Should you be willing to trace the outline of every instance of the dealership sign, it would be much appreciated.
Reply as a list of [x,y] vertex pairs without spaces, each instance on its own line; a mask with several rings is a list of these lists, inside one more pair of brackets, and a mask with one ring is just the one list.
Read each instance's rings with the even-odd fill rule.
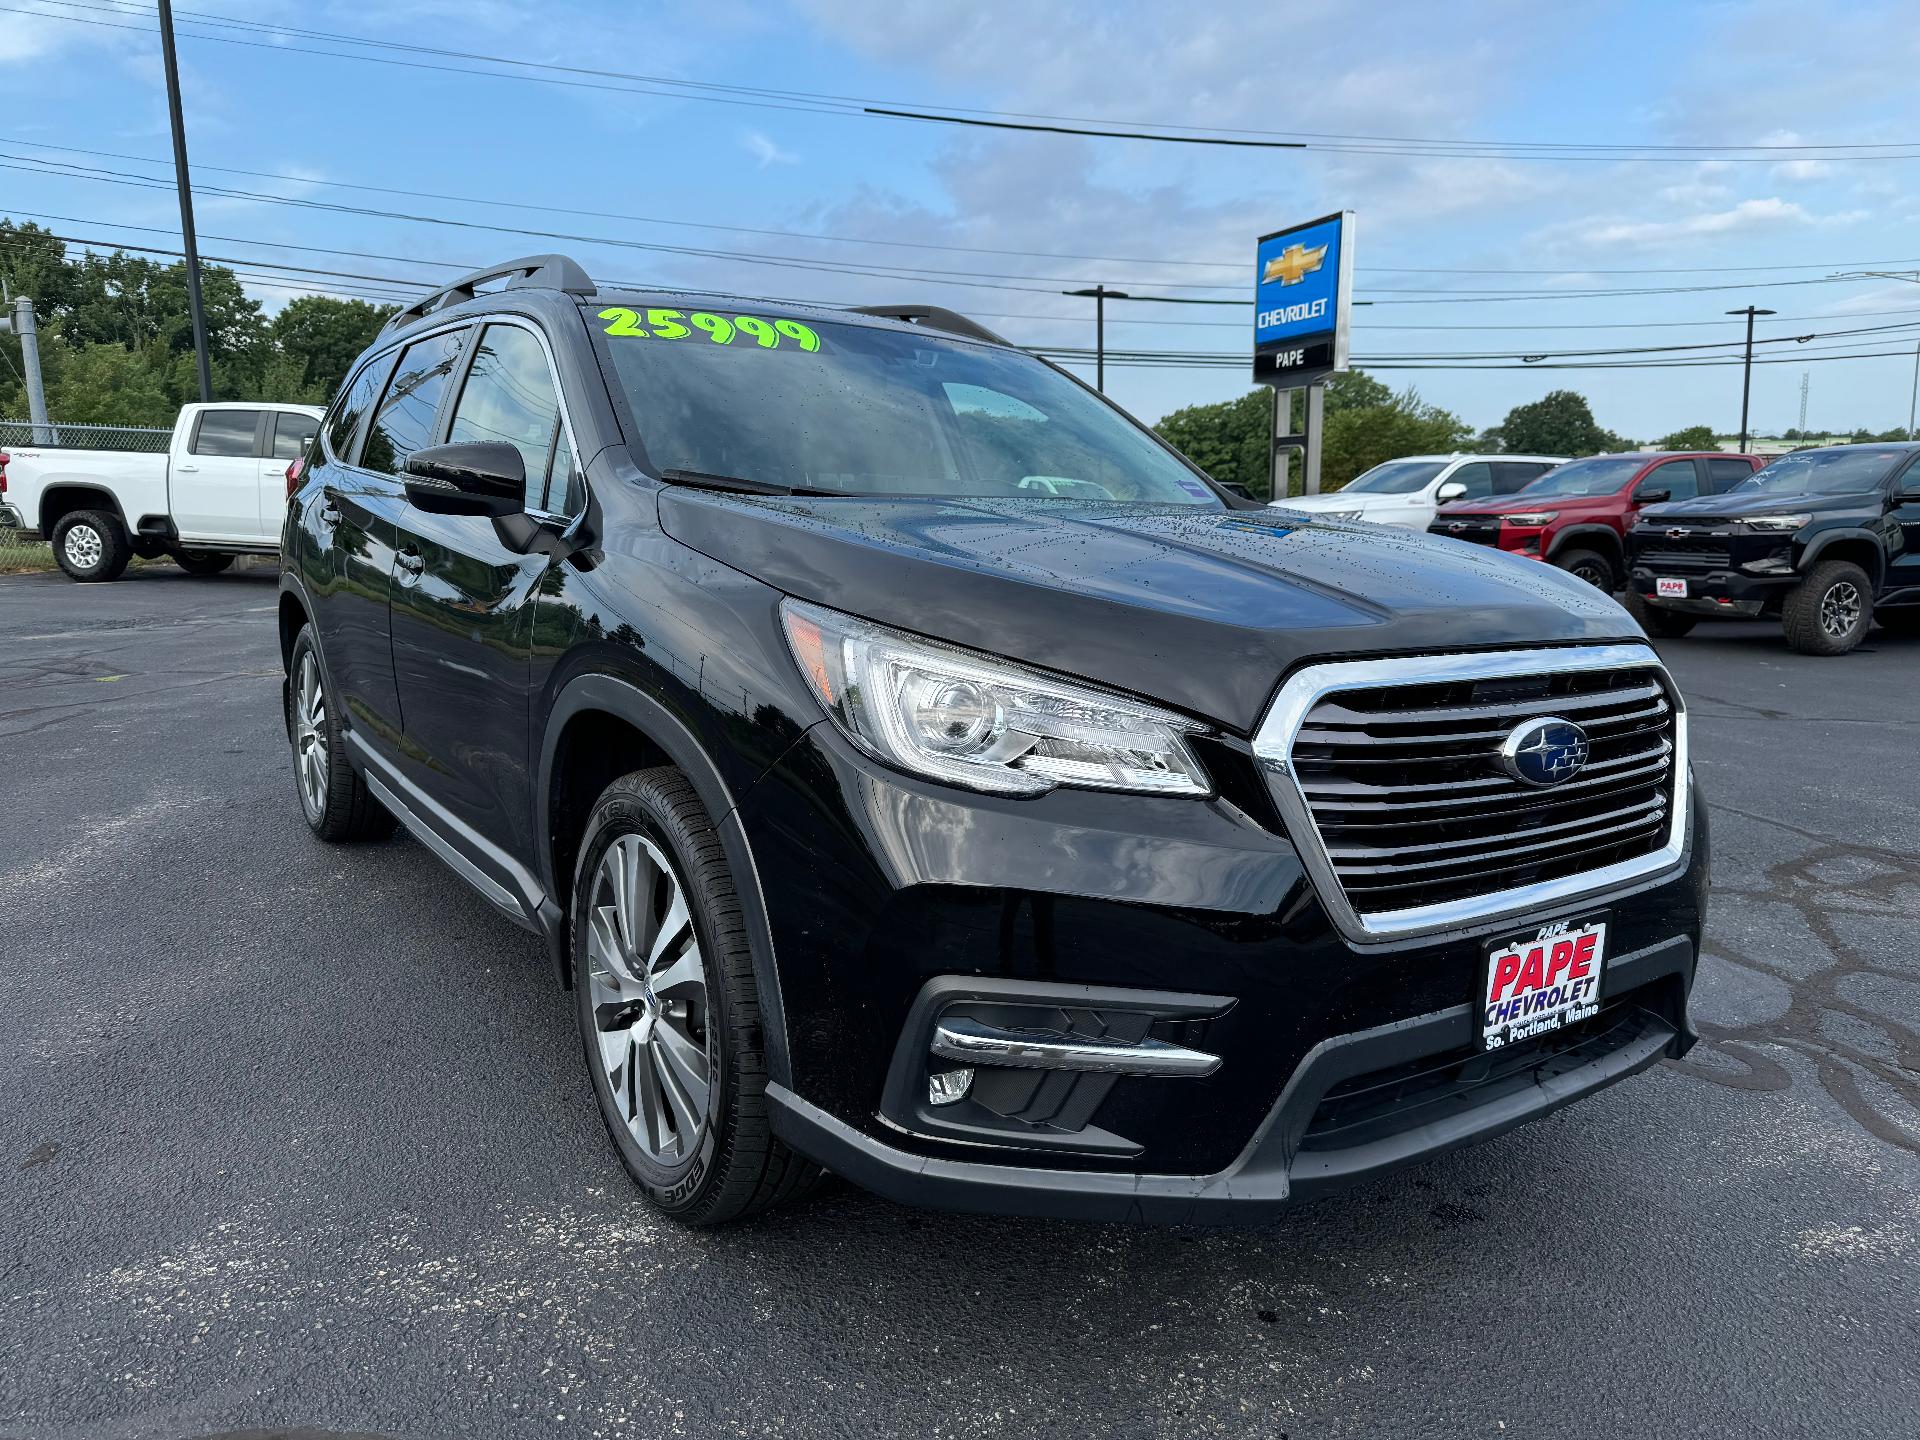
[[1255,381],[1287,388],[1309,384],[1347,366],[1354,219],[1351,212],[1341,212],[1262,237],[1257,246],[1253,374]]

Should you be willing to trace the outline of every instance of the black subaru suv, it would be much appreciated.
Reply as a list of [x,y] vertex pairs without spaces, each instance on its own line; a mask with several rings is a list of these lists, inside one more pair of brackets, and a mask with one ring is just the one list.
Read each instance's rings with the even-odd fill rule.
[[1680,695],[1631,618],[1590,586],[1533,562],[1372,526],[1319,522],[1233,498],[1092,389],[953,313],[921,307],[850,311],[599,289],[571,260],[549,255],[472,276],[396,316],[348,376],[309,455],[289,468],[280,611],[296,792],[312,830],[335,842],[406,828],[507,916],[543,937],[575,1003],[591,1085],[620,1159],[659,1207],[688,1222],[724,1221],[799,1192],[826,1168],[901,1200],[1011,1212],[1168,1220],[1249,1217],[1535,1118],[1693,1044],[1686,1011],[1706,893],[1707,844]]
[[1779,616],[1789,648],[1803,654],[1833,656],[1854,650],[1874,623],[1902,633],[1920,633],[1920,445],[1875,443],[1806,449],[1781,456],[1728,493],[1648,507],[1629,533],[1629,603],[1650,635],[1684,636],[1702,615]]

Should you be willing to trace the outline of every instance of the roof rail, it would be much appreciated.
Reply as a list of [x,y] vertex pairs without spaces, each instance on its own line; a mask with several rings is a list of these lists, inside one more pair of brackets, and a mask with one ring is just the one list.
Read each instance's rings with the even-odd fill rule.
[[915,305],[850,306],[850,312],[897,320],[1001,345],[1011,345],[1009,341],[959,313],[939,307]]
[[506,288],[535,288],[556,289],[570,294],[592,295],[596,289],[594,283],[578,263],[566,255],[548,254],[521,258],[469,274],[427,295],[396,313],[383,325],[382,334],[422,318],[436,309],[472,299],[478,286],[503,277],[512,277]]

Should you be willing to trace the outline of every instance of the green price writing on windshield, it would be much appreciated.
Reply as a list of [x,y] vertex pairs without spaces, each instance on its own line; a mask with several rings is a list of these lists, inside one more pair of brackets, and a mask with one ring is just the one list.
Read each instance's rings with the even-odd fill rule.
[[737,337],[745,337],[761,348],[779,348],[783,338],[794,341],[803,352],[816,352],[822,347],[819,334],[807,326],[791,319],[770,320],[750,315],[726,316],[708,312],[685,313],[675,309],[651,308],[642,313],[623,307],[611,307],[598,312],[608,336],[679,340],[699,333],[715,344],[732,344]]

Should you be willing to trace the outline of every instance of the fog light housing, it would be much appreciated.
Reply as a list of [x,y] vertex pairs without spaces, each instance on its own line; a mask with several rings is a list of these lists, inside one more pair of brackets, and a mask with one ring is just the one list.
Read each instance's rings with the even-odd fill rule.
[[930,1073],[928,1081],[928,1104],[935,1106],[943,1106],[956,1103],[968,1096],[974,1077],[974,1070],[970,1068],[961,1068],[947,1071]]

